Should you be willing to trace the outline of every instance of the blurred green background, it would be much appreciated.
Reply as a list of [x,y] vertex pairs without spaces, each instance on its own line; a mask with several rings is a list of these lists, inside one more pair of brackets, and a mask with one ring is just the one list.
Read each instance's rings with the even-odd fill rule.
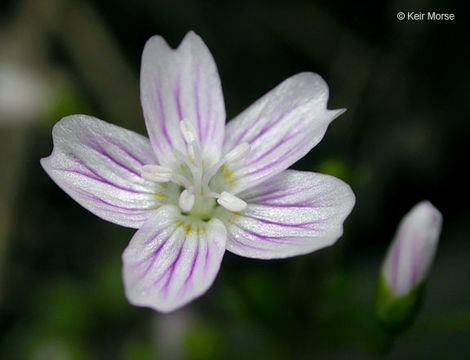
[[[373,359],[379,356],[389,359],[470,359],[470,216],[468,182],[469,90],[469,45],[468,13],[461,8],[464,2],[437,0],[352,1],[218,1],[2,0],[0,10],[0,359],[130,359]],[[330,85],[329,108],[349,108],[330,127],[323,141],[293,168],[333,174],[350,183],[357,197],[357,205],[345,224],[345,234],[333,247],[300,257],[278,261],[249,260],[226,253],[218,278],[206,295],[168,316],[127,304],[121,282],[120,255],[135,231],[107,223],[84,210],[54,184],[40,167],[39,160],[52,150],[51,128],[62,116],[83,112],[145,134],[140,106],[138,83],[141,53],[146,40],[155,33],[164,36],[174,48],[191,28],[202,36],[215,58],[222,82],[229,120],[284,79],[302,70],[320,73]],[[373,301],[379,266],[400,219],[415,203],[428,198],[444,215],[444,225],[423,308],[412,327],[390,346],[373,318]],[[398,21],[397,11],[433,11],[455,13],[455,21]]]

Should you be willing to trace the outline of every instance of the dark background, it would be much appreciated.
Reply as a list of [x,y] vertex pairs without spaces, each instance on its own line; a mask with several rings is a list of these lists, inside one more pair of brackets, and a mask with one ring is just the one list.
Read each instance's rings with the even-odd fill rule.
[[[468,168],[469,40],[468,15],[456,1],[249,1],[133,1],[26,0],[0,2],[0,359],[369,359],[382,356],[388,359],[470,359],[470,261]],[[62,116],[82,112],[145,134],[139,99],[138,79],[142,49],[149,36],[160,34],[175,48],[190,29],[201,35],[215,58],[222,81],[228,120],[286,78],[304,70],[321,74],[330,86],[330,109],[348,107],[348,111],[332,123],[323,141],[293,168],[333,174],[351,184],[358,200],[346,223],[344,236],[333,247],[300,257],[278,261],[249,260],[227,253],[215,284],[203,297],[169,316],[128,305],[121,284],[120,255],[135,231],[107,223],[84,210],[57,187],[39,166],[39,160],[52,150],[51,128]],[[444,224],[423,307],[414,324],[390,345],[373,318],[373,300],[379,268],[400,219],[413,205],[427,198],[443,213]],[[397,11],[455,13],[455,21],[397,21]]]

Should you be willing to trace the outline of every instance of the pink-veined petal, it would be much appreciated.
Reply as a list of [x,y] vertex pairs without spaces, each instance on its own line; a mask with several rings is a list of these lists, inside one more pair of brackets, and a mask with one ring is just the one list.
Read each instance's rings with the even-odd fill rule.
[[159,208],[143,227],[137,231],[122,256],[123,264],[123,276],[126,296],[133,305],[149,307],[160,312],[170,312],[184,305],[206,292],[213,282],[219,270],[225,249],[226,239],[226,230],[224,225],[219,219],[213,219],[208,222],[200,222],[196,224],[185,224],[178,208],[171,205],[166,205]]
[[158,159],[162,165],[171,166],[175,162],[172,149],[185,149],[186,145],[180,131],[179,122],[184,119],[192,123],[195,127],[204,157],[212,162],[217,161],[220,156],[224,134],[225,118],[225,109],[221,85],[216,65],[208,49],[201,38],[193,32],[189,32],[176,50],[169,47],[163,38],[159,36],[155,36],[149,39],[145,46],[142,59],[141,76],[141,100],[147,128],[151,142]]
[[146,221],[154,209],[159,206],[159,191],[159,186],[140,177],[142,165],[156,163],[149,140],[138,134],[89,116],[81,115],[73,115],[64,118],[55,125],[52,133],[54,146],[52,154],[48,157],[41,159],[41,164],[49,176],[68,194],[81,205],[96,215],[104,219],[123,226],[138,228]]
[[335,110],[327,110],[327,104],[329,92],[327,84],[319,75],[312,73],[301,73],[287,79],[252,105],[227,125],[224,143],[224,153],[228,152],[239,144],[246,142],[251,145],[251,150],[239,169],[228,169],[235,170],[231,182],[231,193],[237,193],[249,187],[260,183],[272,176],[284,170],[308,153],[323,137],[330,122],[342,113],[345,109]]
[[342,181],[332,176],[308,172],[286,170],[258,186],[239,194],[248,203],[248,207],[241,213],[230,213],[225,219],[228,233],[227,250],[241,256],[264,259],[283,258],[308,253],[333,244],[342,235],[344,219],[349,215],[355,202],[354,194],[348,185]]

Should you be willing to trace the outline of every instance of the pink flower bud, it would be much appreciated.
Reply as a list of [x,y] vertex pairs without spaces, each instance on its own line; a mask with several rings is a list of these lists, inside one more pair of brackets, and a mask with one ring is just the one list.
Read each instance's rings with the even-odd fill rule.
[[399,297],[407,294],[411,291],[422,281],[426,278],[432,263],[440,234],[442,222],[442,214],[428,201],[423,201],[413,207],[409,213],[405,215],[400,224],[397,233],[387,254],[383,267],[383,274],[392,296]]
[[442,224],[442,215],[429,201],[423,201],[413,207],[400,223],[397,233],[386,256],[380,275],[378,284],[375,308],[376,317],[389,331],[397,333],[406,329],[412,322],[418,312],[424,296],[425,281],[433,260]]

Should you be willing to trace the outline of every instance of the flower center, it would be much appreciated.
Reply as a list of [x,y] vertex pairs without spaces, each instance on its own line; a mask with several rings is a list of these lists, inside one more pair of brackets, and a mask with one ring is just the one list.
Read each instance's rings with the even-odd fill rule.
[[[206,165],[203,156],[196,130],[192,124],[185,119],[180,122],[180,130],[186,144],[186,155],[177,149],[173,149],[176,157],[179,162],[179,167],[172,169],[157,165],[143,165],[141,172],[141,176],[147,180],[159,183],[170,182],[179,185],[178,205],[182,212],[202,219],[206,219],[210,218],[214,208],[217,206],[216,202],[227,210],[233,212],[238,212],[244,210],[247,206],[246,202],[227,191],[221,191],[226,185],[217,180],[221,176],[217,176],[223,166],[228,163],[232,163],[244,159],[251,149],[248,143],[242,143],[226,154],[218,161],[214,164],[210,165]],[[219,191],[213,191],[212,187]]]

